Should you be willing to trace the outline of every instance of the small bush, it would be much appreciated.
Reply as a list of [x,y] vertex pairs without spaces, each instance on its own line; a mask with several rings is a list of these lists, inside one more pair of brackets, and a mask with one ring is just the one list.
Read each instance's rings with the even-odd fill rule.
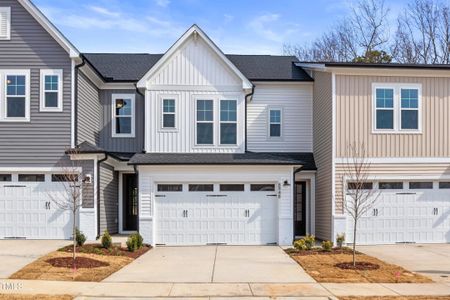
[[336,241],[337,247],[342,248],[345,241],[345,235],[343,232],[342,234],[338,234],[336,238]]
[[77,227],[76,232],[76,242],[77,246],[81,247],[82,246],[83,246],[86,241],[86,237]]
[[294,241],[293,245],[295,249],[300,250],[307,250],[306,243],[305,245],[305,240],[303,239],[298,240]]
[[103,248],[108,249],[112,246],[112,239],[108,231],[109,230],[105,230],[103,235],[101,239],[101,244]]
[[323,251],[331,252],[329,251],[331,251],[333,247],[333,243],[330,241],[323,241],[321,244]]
[[313,235],[307,235],[304,239],[306,248],[308,249],[306,250],[311,250],[315,245],[315,236]]
[[134,252],[135,250],[140,249],[143,245],[143,240],[142,236],[138,233],[134,233],[128,237],[126,244],[127,244],[127,247],[130,252]]

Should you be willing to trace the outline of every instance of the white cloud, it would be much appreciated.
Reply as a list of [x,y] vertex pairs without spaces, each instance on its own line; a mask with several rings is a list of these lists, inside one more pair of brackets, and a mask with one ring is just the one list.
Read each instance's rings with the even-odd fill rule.
[[270,14],[264,14],[256,17],[250,21],[249,26],[255,33],[264,38],[271,41],[280,43],[285,41],[289,36],[297,32],[298,32],[298,25],[291,23],[284,23],[280,24],[280,14],[268,13]]
[[224,22],[225,24],[229,23],[234,20],[234,16],[229,14],[224,14]]
[[97,6],[88,6],[88,9],[99,14],[112,17],[117,17],[121,15],[119,12],[115,12],[103,7]]
[[161,7],[166,7],[170,4],[170,0],[155,0],[156,5],[157,5]]

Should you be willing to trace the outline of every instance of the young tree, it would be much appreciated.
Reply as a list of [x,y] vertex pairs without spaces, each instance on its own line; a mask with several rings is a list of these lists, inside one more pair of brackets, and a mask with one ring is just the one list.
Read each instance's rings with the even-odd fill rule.
[[353,266],[356,266],[356,241],[358,220],[372,208],[379,196],[379,192],[369,187],[369,175],[371,164],[368,159],[366,150],[364,144],[350,144],[348,148],[346,156],[347,160],[344,166],[344,174],[342,180],[343,185],[347,184],[347,188],[343,186],[342,191],[342,195],[344,203],[344,207],[348,215],[352,218],[353,226],[353,243],[352,247],[353,253]]

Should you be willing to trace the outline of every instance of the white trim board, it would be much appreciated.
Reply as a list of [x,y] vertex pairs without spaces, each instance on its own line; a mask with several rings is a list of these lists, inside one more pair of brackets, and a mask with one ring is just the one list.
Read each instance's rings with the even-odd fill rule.
[[[431,164],[429,163],[438,164],[443,164],[450,163],[450,157],[374,157],[370,157],[372,158],[367,158],[367,162],[374,164]],[[345,164],[349,163],[349,159],[341,157],[342,158],[335,158],[335,164]]]

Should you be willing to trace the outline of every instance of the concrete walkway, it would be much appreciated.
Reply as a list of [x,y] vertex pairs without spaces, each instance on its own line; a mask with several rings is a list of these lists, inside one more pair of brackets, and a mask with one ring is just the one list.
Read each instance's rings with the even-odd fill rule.
[[199,247],[156,247],[106,279],[105,282],[136,282],[159,283],[311,283],[315,282],[307,273],[278,246],[203,246]]
[[280,283],[276,284],[248,283],[133,283],[105,282],[98,283],[86,282],[37,281],[15,280],[0,280],[0,293],[7,294],[46,294],[55,295],[68,294],[80,297],[95,298],[101,297],[132,298],[175,297],[207,298],[212,297],[272,297],[320,297],[359,296],[412,296],[416,295],[437,296],[450,295],[450,284],[442,283],[420,284],[338,284],[326,283],[322,284],[316,283]]

